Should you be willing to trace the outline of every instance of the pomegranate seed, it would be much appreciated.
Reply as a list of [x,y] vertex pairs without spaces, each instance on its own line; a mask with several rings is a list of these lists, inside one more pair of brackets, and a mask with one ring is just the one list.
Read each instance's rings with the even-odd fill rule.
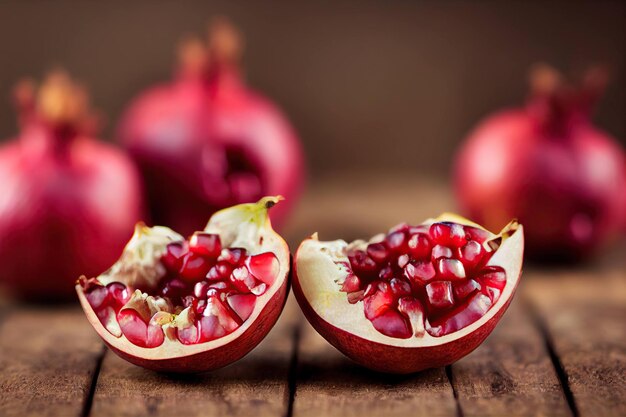
[[490,299],[485,295],[479,292],[472,296],[462,309],[458,310],[454,310],[453,314],[449,315],[445,315],[431,324],[431,328],[427,330],[430,334],[436,337],[443,336],[459,330],[471,324],[484,316],[492,305]]
[[354,304],[363,299],[365,291],[361,289],[361,291],[352,292],[348,293],[348,301],[350,304]]
[[424,310],[422,304],[417,299],[410,297],[404,297],[398,300],[398,310],[409,319],[412,329],[414,337],[419,337],[423,336],[425,332],[424,321]]
[[463,281],[454,284],[453,289],[454,295],[457,300],[461,300],[464,299],[476,291],[478,291],[481,289],[481,285],[476,281],[472,279],[467,280]]
[[416,260],[420,260],[429,258],[431,254],[431,246],[430,241],[426,234],[418,233],[411,236],[408,242],[408,253]]
[[204,279],[212,266],[210,260],[202,256],[192,252],[188,252],[185,256],[179,273],[180,277],[189,282],[196,282]]
[[97,310],[104,306],[109,298],[109,292],[107,288],[103,286],[94,286],[86,295],[88,301],[91,306],[94,310]]
[[278,259],[272,252],[266,252],[247,258],[245,264],[252,275],[257,279],[268,285],[272,285],[278,276],[280,268]]
[[381,269],[379,273],[379,278],[383,280],[388,280],[392,278],[393,276],[393,270],[390,266],[386,266]]
[[379,282],[378,281],[374,281],[367,286],[364,293],[364,298],[372,296],[372,295],[378,291],[378,286]]
[[492,303],[495,304],[501,294],[501,290],[491,287],[485,287],[483,291],[482,292],[487,295]]
[[418,286],[422,286],[431,280],[436,276],[436,272],[434,266],[429,262],[416,262],[407,264],[404,270],[404,276],[408,278],[410,282],[415,282]]
[[482,259],[485,253],[484,249],[481,244],[474,240],[471,240],[464,246],[460,249],[460,255],[459,257],[466,267],[471,268],[475,267]]
[[200,341],[203,342],[216,339],[232,332],[237,329],[242,322],[240,318],[229,308],[225,306],[217,296],[210,296],[207,300],[207,304],[202,314],[203,316],[198,324],[200,331]]
[[443,309],[451,307],[454,303],[452,291],[452,286],[450,281],[436,281],[430,283],[426,285],[426,292],[428,300],[430,306],[436,309]]
[[477,279],[484,284],[484,285],[498,289],[503,290],[506,284],[506,274],[503,268],[496,266],[490,266],[481,271]]
[[374,260],[368,256],[363,250],[358,250],[348,256],[349,258],[352,269],[357,275],[361,275],[366,277],[370,277],[375,276],[377,266]]
[[406,252],[407,237],[405,233],[401,231],[396,231],[386,236],[385,240],[390,251],[397,253],[402,253]]
[[202,232],[196,232],[189,238],[189,248],[191,251],[200,255],[215,259],[219,256],[222,250],[221,241],[219,235]]
[[465,278],[466,276],[465,270],[462,262],[456,259],[444,258],[440,258],[437,262],[437,271],[440,278],[453,280],[457,280]]
[[177,337],[180,342],[186,345],[195,344],[199,342],[199,337],[200,335],[197,326],[190,326],[185,328],[177,330]]
[[144,321],[136,310],[130,308],[121,310],[117,315],[117,319],[124,336],[132,343],[138,346],[148,348],[153,348],[161,345],[164,340],[164,335],[161,327],[155,324],[150,326]]
[[385,335],[391,337],[405,339],[411,337],[412,333],[406,321],[401,314],[393,310],[387,310],[371,320],[372,324],[376,330]]
[[160,294],[165,297],[168,297],[173,303],[177,303],[184,296],[189,294],[190,290],[188,283],[180,279],[177,278],[167,282],[161,289]]
[[364,308],[366,317],[371,320],[388,310],[393,303],[394,299],[389,286],[385,283],[378,283],[378,290],[372,295],[368,297],[366,296],[364,300],[365,305]]
[[403,268],[409,263],[410,259],[409,255],[408,255],[405,254],[398,257],[398,262],[397,260],[398,267],[402,269]]
[[431,257],[433,261],[434,261],[441,258],[451,258],[453,257],[453,253],[451,249],[445,246],[439,245],[435,245],[432,250],[432,254]]
[[195,285],[193,290],[194,296],[200,299],[206,297],[206,294],[209,288],[209,282],[205,280],[198,282]]
[[430,230],[430,235],[437,244],[454,246],[455,247],[462,247],[466,242],[466,235],[464,227],[460,224],[449,222],[439,222],[431,225]]
[[[202,298],[200,297],[197,298],[191,295],[186,295],[188,296],[183,297],[181,301],[182,301],[182,304],[185,308],[190,307],[196,308],[198,304],[198,298]],[[206,296],[206,290],[202,295],[202,297]]]
[[227,301],[229,305],[232,309],[239,317],[243,321],[247,320],[252,313],[254,309],[257,297],[255,295],[243,294],[235,294],[227,297]]
[[208,289],[223,290],[227,289],[228,288],[228,284],[227,283],[222,281],[217,281],[219,282],[213,282],[209,284]]
[[186,242],[172,242],[167,245],[166,249],[166,253],[161,257],[161,261],[165,267],[167,269],[172,272],[178,272],[181,268],[184,256],[188,253],[188,250]]
[[346,278],[343,283],[341,291],[350,293],[361,290],[360,289],[361,283],[359,278],[355,275],[353,274],[349,274]]
[[409,283],[405,279],[401,278],[392,278],[389,283],[392,293],[398,297],[409,295],[411,294],[411,287]]
[[126,303],[130,298],[130,294],[127,287],[123,284],[118,282],[114,282],[107,285],[107,289],[114,302],[120,307]]
[[236,289],[242,293],[249,293],[253,288],[257,286],[255,278],[253,277],[245,266],[242,266],[234,269],[230,277],[230,282],[234,285]]
[[223,260],[234,266],[240,266],[244,261],[247,254],[246,249],[242,248],[229,248],[221,251],[220,260]]
[[383,241],[379,243],[372,243],[367,246],[367,253],[373,260],[379,264],[383,264],[387,261],[389,256],[389,252],[385,243]]
[[470,226],[465,226],[464,228],[466,232],[467,236],[468,234],[471,240],[473,240],[477,241],[481,244],[483,243],[489,238],[490,234],[489,232],[483,229],[478,228]]

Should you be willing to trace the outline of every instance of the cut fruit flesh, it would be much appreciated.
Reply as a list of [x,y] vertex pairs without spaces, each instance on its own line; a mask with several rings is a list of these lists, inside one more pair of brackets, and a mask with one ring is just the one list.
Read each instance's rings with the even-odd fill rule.
[[[260,325],[269,330],[276,320],[284,303],[288,287],[289,251],[284,240],[272,230],[267,215],[267,209],[275,204],[280,198],[266,198],[257,203],[238,206],[218,212],[212,217],[204,231],[195,233],[188,241],[169,230],[167,239],[152,240],[153,229],[140,225],[128,248],[134,252],[123,254],[118,263],[123,262],[126,266],[114,265],[110,270],[98,277],[89,279],[82,277],[76,291],[90,321],[104,340],[121,355],[132,361],[137,357],[141,365],[151,367],[146,361],[153,361],[158,369],[177,371],[210,369],[205,364],[167,365],[167,359],[191,356],[234,343],[241,334],[253,332],[255,340],[244,340],[245,350],[233,348],[229,358],[236,361],[239,350],[246,353],[266,335],[252,331],[261,315],[270,310],[270,317]],[[136,278],[140,274],[161,275]],[[151,264],[142,269],[135,266]]]
[[[499,235],[495,235],[466,220],[454,215],[445,215],[419,226],[400,225],[394,228],[381,240],[348,244],[344,241],[322,242],[315,237],[303,241],[296,256],[296,271],[294,290],[299,300],[320,324],[370,341],[399,347],[436,346],[465,336],[489,322],[509,302],[520,276],[523,251],[523,231],[519,224],[512,222]],[[393,234],[395,242],[405,242],[406,247],[396,244],[385,257],[384,248],[390,249],[389,239]],[[411,294],[404,292],[401,279],[410,283]],[[399,232],[405,232],[404,240],[397,237]],[[399,323],[398,316],[404,323],[404,329]],[[389,288],[379,284],[389,282]],[[392,286],[399,289],[394,293]]]

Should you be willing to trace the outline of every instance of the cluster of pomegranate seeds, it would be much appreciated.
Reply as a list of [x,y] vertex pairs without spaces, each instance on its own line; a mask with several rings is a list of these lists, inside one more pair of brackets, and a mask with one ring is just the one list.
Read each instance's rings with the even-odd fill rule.
[[[265,293],[279,274],[279,261],[273,253],[268,252],[250,256],[244,248],[223,248],[218,234],[195,232],[188,241],[170,243],[160,261],[168,272],[160,281],[151,301],[156,307],[149,309],[149,313],[123,307],[130,298],[131,289],[117,282],[105,286],[95,285],[85,289],[88,300],[105,326],[111,312],[115,313],[122,332],[133,344],[144,347],[155,347],[161,345],[164,339],[162,324],[172,321],[172,313],[179,313],[187,307],[188,326],[177,329],[177,339],[184,344],[202,343],[222,337],[234,331],[249,317],[254,309],[257,297]],[[165,312],[168,317],[163,319]]]
[[491,248],[487,249],[484,244],[490,234],[484,230],[451,222],[439,222],[431,225],[410,226],[401,225],[391,230],[381,242],[371,243],[363,250],[352,250],[348,255],[352,273],[348,275],[342,285],[341,290],[348,293],[348,301],[353,304],[363,300],[365,316],[379,332],[388,336],[400,338],[418,337],[427,332],[433,336],[441,336],[460,330],[482,317],[497,300],[506,284],[506,273],[501,267],[485,265],[494,253]]

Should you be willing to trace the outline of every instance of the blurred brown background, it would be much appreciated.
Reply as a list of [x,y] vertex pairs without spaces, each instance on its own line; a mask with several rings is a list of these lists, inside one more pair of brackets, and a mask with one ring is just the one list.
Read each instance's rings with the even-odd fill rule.
[[185,32],[202,32],[210,15],[227,14],[245,31],[248,47],[245,58],[246,74],[251,85],[272,97],[285,109],[303,138],[312,174],[319,175],[340,170],[411,170],[424,173],[446,174],[456,145],[480,117],[501,106],[524,101],[527,69],[535,61],[546,61],[564,69],[577,70],[590,62],[603,61],[613,66],[613,81],[598,109],[596,122],[623,142],[626,137],[626,93],[624,73],[626,2],[473,2],[349,1],[305,2],[283,1],[244,2],[222,1],[141,1],[130,2],[26,1],[0,1],[0,138],[15,134],[15,116],[9,97],[13,82],[25,74],[40,77],[46,69],[62,64],[90,87],[94,103],[109,116],[104,135],[110,139],[116,121],[126,102],[144,87],[170,77],[176,43]]

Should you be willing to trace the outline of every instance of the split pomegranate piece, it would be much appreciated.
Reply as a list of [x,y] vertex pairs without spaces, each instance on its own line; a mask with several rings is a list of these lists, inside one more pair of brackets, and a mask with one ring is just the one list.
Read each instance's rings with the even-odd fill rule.
[[447,214],[418,226],[400,225],[393,228],[385,235],[378,235],[369,242],[359,241],[349,244],[344,241],[320,242],[315,235],[302,243],[295,257],[294,293],[311,324],[331,343],[348,356],[366,366],[383,371],[405,373],[452,363],[476,348],[492,330],[510,302],[520,277],[523,253],[523,227],[514,221],[496,235],[458,216]]
[[228,364],[242,357],[262,340],[280,315],[288,290],[289,250],[283,239],[272,230],[267,210],[279,201],[280,197],[266,197],[257,203],[238,205],[218,212],[212,216],[205,230],[196,232],[187,240],[167,227],[138,224],[120,259],[107,271],[95,278],[81,277],[76,288],[82,305],[91,323],[104,340],[117,354],[138,365],[157,370],[176,372],[190,372],[214,369]]

